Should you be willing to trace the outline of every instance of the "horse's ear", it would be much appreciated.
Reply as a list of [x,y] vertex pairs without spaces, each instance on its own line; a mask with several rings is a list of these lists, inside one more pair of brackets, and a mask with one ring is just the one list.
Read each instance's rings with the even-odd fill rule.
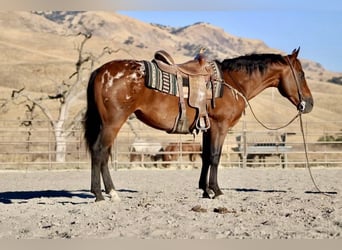
[[297,58],[300,50],[300,47],[297,48],[299,49],[294,49],[292,52],[291,56],[295,58]]

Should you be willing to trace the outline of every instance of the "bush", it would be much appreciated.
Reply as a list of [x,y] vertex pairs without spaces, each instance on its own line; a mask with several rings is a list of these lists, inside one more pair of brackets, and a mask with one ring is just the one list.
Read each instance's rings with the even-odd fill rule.
[[125,45],[132,45],[134,42],[134,38],[131,36],[129,36],[124,42]]
[[342,85],[342,77],[334,77],[330,79],[327,81],[335,84]]
[[342,145],[342,143],[339,143],[342,142],[342,134],[340,133],[336,133],[338,134],[332,135],[326,134],[320,137],[319,136],[318,142],[339,142],[337,143],[332,145],[335,147],[341,147]]

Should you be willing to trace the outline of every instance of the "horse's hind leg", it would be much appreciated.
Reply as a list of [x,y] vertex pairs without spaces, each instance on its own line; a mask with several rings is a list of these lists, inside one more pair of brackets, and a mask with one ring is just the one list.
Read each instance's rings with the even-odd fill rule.
[[101,172],[105,188],[105,192],[110,195],[112,201],[120,201],[120,199],[115,189],[110,173],[108,165],[108,162],[109,156],[111,152],[111,147],[108,148],[108,153],[106,156],[106,160],[102,163],[101,168]]
[[117,132],[115,131],[111,131],[111,127],[103,127],[93,148],[91,154],[92,152],[91,188],[91,192],[95,194],[96,200],[94,201],[99,201],[104,200],[101,190],[101,173],[106,193],[111,195],[112,200],[120,200],[115,190],[114,185],[111,178],[108,166],[108,162],[110,154],[111,149],[111,145],[115,136]]
[[119,130],[118,128],[114,128],[110,126],[104,126],[104,127],[101,134],[102,138],[102,143],[104,146],[105,150],[101,164],[101,172],[103,181],[105,188],[105,192],[111,196],[111,200],[114,201],[119,201],[120,199],[115,189],[110,173],[108,165],[109,157],[111,153],[111,147],[114,140]]
[[104,156],[103,150],[98,137],[98,139],[93,147],[91,151],[91,191],[95,196],[95,201],[97,202],[103,200],[104,200],[101,189],[101,167]]

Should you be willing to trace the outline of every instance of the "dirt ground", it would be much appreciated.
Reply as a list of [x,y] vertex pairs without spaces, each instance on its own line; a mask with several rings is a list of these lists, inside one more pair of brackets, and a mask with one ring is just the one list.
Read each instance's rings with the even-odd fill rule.
[[95,204],[93,195],[88,191],[90,184],[90,170],[54,171],[0,171],[0,239],[38,239],[85,238],[116,239],[120,238],[157,239],[312,239],[342,239],[342,204],[341,200],[342,186],[342,168],[313,168],[313,174],[322,191],[329,191],[332,196],[325,196],[316,192],[306,169],[291,168],[287,169],[251,168],[220,168],[219,173],[219,183],[225,195],[213,200],[201,198],[201,192],[197,187],[200,169],[186,170],[128,170],[112,171],[114,183],[122,200],[118,204],[107,200]]

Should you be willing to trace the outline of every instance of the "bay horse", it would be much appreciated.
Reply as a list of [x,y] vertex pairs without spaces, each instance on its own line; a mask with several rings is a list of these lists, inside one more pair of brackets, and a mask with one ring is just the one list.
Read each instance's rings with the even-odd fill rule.
[[[108,165],[112,144],[122,126],[133,112],[139,120],[155,129],[170,131],[173,127],[179,112],[179,98],[145,87],[145,80],[146,74],[143,61],[133,60],[114,60],[103,65],[91,73],[87,89],[87,108],[84,119],[85,139],[91,155],[91,191],[95,196],[95,201],[105,200],[101,190],[101,174],[106,193],[110,195],[112,200],[121,200],[115,190],[109,170]],[[211,126],[202,136],[202,165],[199,183],[199,188],[203,190],[203,198],[215,198],[223,194],[218,184],[217,174],[223,142],[229,129],[237,123],[246,106],[246,100],[250,100],[266,88],[274,87],[295,106],[300,113],[309,113],[313,107],[313,98],[306,81],[303,69],[298,58],[299,48],[285,56],[278,54],[253,54],[225,60],[218,62],[224,83],[222,97],[216,98],[214,107],[209,105],[208,112]],[[186,103],[186,113],[188,121],[194,121],[197,111]],[[239,93],[245,97],[240,99],[235,93]]]
[[[164,152],[162,156],[162,160],[165,162],[174,161],[178,160],[179,156],[181,155],[183,156],[188,155],[189,159],[189,161],[193,162],[197,159],[196,158],[197,155],[201,156],[202,149],[201,144],[197,142],[188,141],[184,142],[172,142],[167,145],[164,149]],[[170,164],[167,163],[163,163],[163,166],[166,167]]]

